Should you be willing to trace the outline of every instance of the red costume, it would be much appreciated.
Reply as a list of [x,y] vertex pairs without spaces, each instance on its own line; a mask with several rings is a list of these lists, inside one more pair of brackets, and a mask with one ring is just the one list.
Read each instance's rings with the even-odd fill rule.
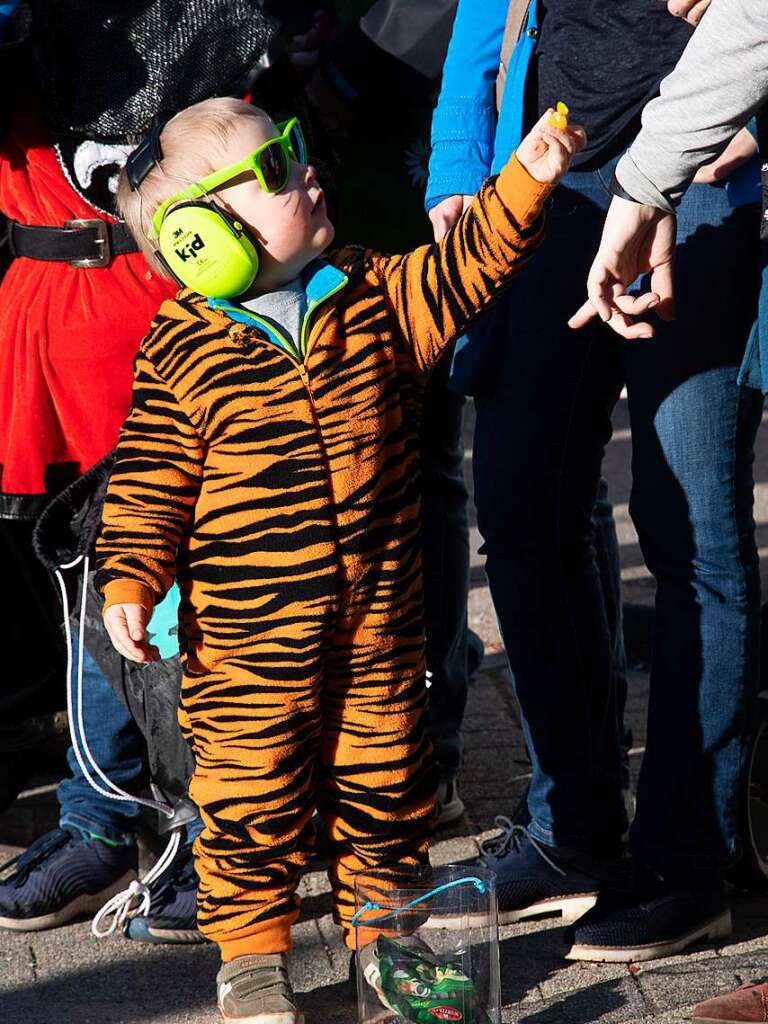
[[[151,271],[140,253],[115,256],[108,268],[82,269],[64,263],[22,258],[14,259],[0,286],[0,494],[7,504],[11,496],[40,496],[54,493],[94,464],[113,448],[130,404],[133,358],[159,304],[176,290],[174,285]],[[106,217],[89,205],[68,183],[52,146],[33,109],[21,107],[0,150],[0,201],[5,215],[24,224],[62,226],[70,219]]]

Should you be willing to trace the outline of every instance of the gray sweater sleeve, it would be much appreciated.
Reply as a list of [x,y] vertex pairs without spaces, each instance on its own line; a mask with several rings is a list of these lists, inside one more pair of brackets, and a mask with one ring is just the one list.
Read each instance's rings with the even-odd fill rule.
[[643,113],[641,131],[616,168],[616,177],[620,186],[637,201],[673,212],[698,169],[718,156],[738,130],[745,125],[768,97],[768,0],[713,0],[711,5],[692,37],[676,67],[661,84],[659,97],[649,103]]

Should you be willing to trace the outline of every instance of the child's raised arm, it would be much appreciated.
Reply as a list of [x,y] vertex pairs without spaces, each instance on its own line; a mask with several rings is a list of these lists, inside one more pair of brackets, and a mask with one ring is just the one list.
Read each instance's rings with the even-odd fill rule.
[[497,178],[488,180],[453,229],[438,243],[423,246],[404,256],[376,257],[376,268],[404,337],[421,369],[434,367],[444,349],[470,326],[531,256],[544,235],[543,205],[562,175],[567,171],[572,155],[583,147],[586,138],[580,127],[558,129],[549,122],[553,112],[549,109],[527,136]]
[[[178,547],[190,519],[199,492],[204,454],[202,441],[172,393],[148,357],[140,352],[136,360],[132,409],[122,429],[104,506],[102,530],[97,546],[97,587],[105,598],[105,616],[111,607],[121,606],[122,614],[113,613],[114,625],[125,627],[122,647],[138,641],[145,653],[152,651],[143,632],[155,604],[163,598],[174,581]],[[140,606],[145,615],[137,617],[136,608]],[[150,660],[132,654],[133,660]]]

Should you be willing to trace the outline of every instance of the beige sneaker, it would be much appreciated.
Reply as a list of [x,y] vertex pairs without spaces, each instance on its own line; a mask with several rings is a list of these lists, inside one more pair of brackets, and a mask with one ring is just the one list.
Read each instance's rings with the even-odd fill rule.
[[304,1016],[297,1010],[287,971],[285,956],[281,954],[263,955],[254,954],[239,957],[230,962],[223,964],[217,976],[218,1005],[224,1020],[233,1024],[304,1024]]

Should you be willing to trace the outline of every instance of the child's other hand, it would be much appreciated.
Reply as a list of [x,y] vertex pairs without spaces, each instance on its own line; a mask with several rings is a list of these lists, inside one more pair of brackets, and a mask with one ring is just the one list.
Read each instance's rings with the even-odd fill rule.
[[146,627],[150,617],[143,605],[132,603],[110,605],[104,613],[104,624],[115,649],[126,659],[141,663],[160,661],[159,649],[147,641]]
[[548,122],[554,110],[548,109],[529,133],[522,141],[516,152],[517,158],[530,175],[537,181],[547,184],[554,184],[566,173],[573,155],[582,150],[586,142],[586,134],[580,126],[569,126],[562,130],[554,127]]

